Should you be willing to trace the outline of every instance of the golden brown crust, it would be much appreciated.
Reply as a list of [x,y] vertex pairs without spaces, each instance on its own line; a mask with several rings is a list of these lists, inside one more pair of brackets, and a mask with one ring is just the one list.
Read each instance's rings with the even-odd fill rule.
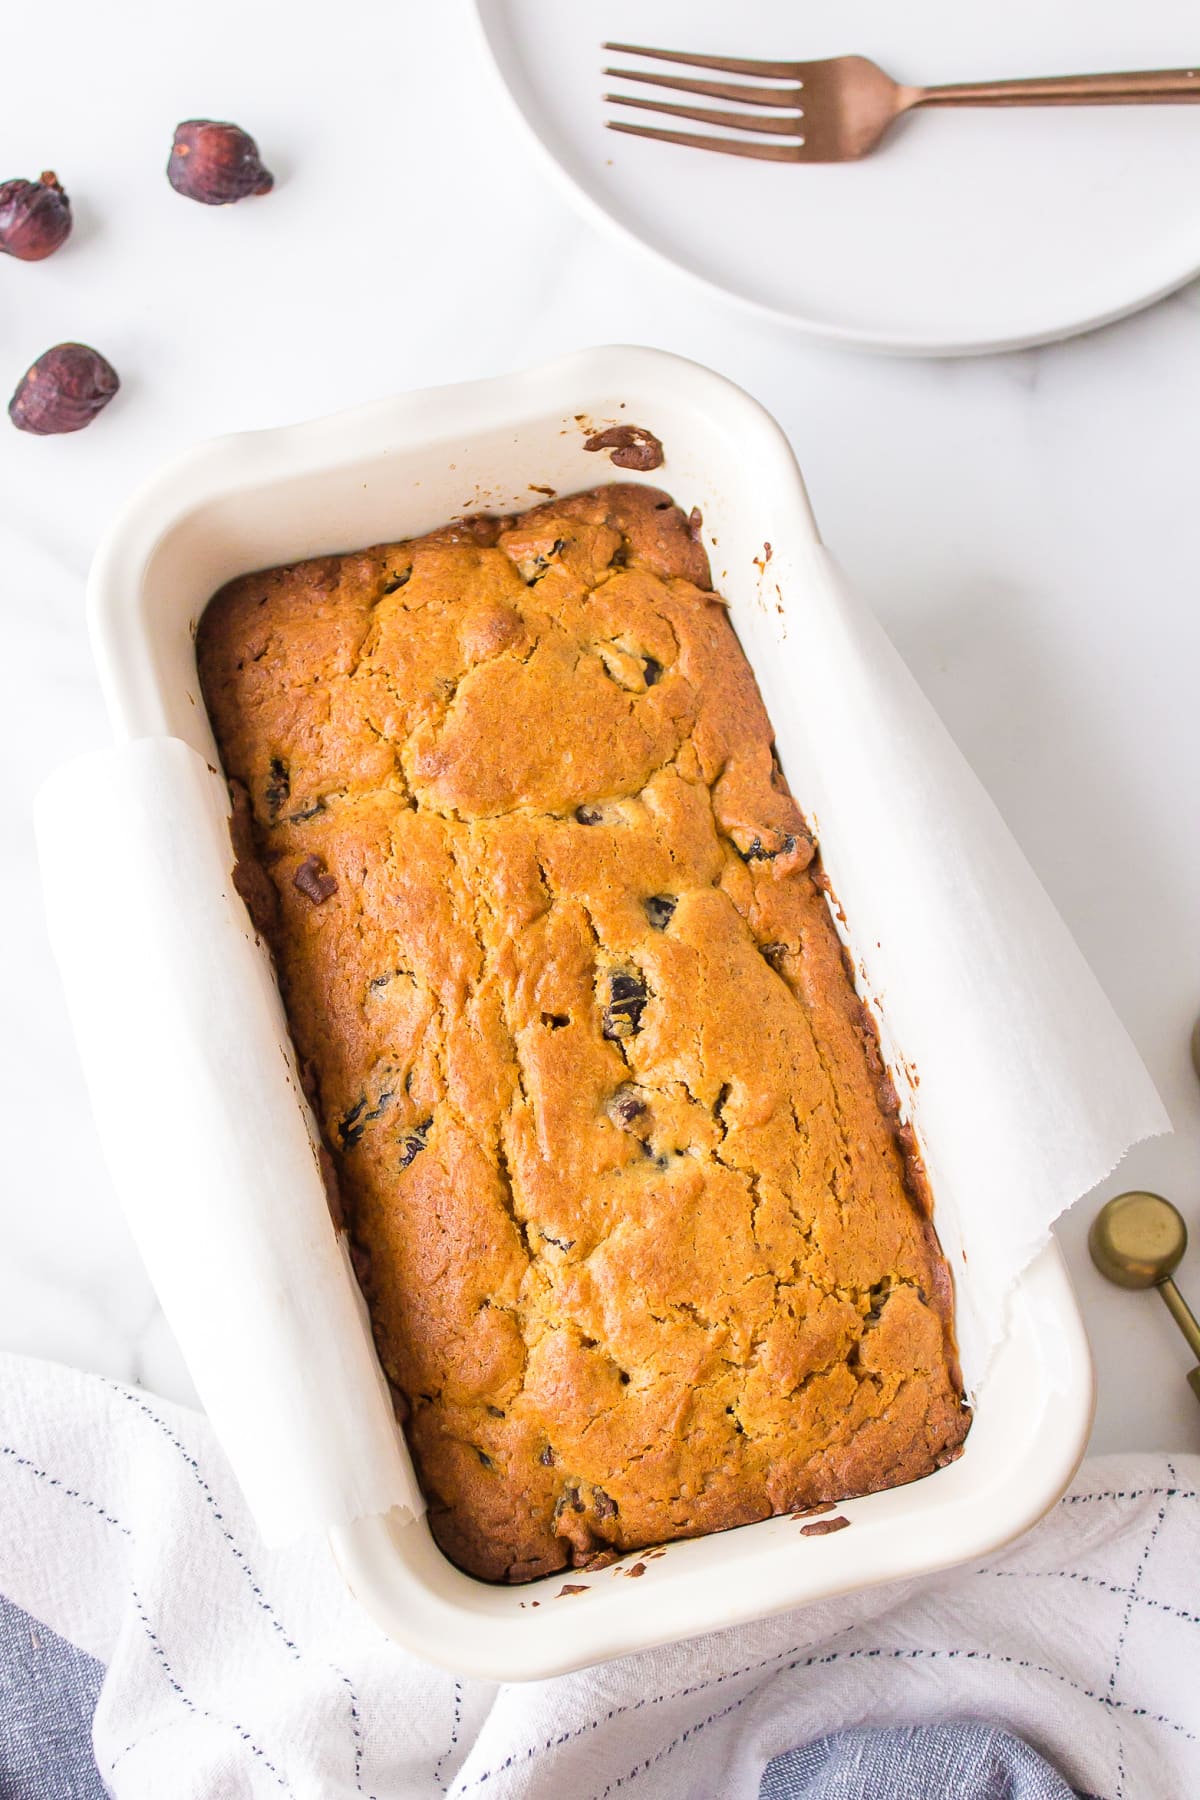
[[773,756],[771,731],[752,677],[683,515],[657,490],[620,484],[543,505],[515,520],[460,523],[424,538],[239,578],[211,602],[198,632],[201,680],[228,776],[249,793],[257,861],[243,881],[276,959],[292,1030],[337,1171],[384,1367],[397,1392],[438,1540],[455,1563],[486,1579],[528,1580],[612,1550],[639,1548],[914,1479],[950,1456],[967,1429],[950,1342],[950,1276],[907,1177],[889,1085],[830,918],[814,847]]

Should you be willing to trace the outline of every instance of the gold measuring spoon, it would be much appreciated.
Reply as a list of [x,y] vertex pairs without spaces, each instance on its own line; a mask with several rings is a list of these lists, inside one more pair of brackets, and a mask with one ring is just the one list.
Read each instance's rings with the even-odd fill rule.
[[[1110,1200],[1100,1211],[1089,1230],[1089,1248],[1094,1264],[1107,1279],[1130,1290],[1156,1287],[1195,1355],[1200,1359],[1200,1325],[1172,1278],[1187,1248],[1187,1231],[1184,1219],[1168,1200],[1151,1192],[1130,1191]],[[1187,1378],[1196,1396],[1200,1400],[1200,1366],[1191,1370]]]

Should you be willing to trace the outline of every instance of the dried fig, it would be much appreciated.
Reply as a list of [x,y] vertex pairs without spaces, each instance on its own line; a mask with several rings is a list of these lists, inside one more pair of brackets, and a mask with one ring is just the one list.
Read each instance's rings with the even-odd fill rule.
[[37,435],[59,434],[81,430],[108,404],[120,387],[118,376],[107,360],[89,346],[70,342],[54,346],[37,359],[18,385],[9,406],[9,415],[16,428]]
[[52,171],[44,171],[37,182],[17,179],[0,183],[0,250],[21,260],[34,261],[46,258],[62,245],[73,227],[69,200]]
[[176,129],[166,174],[174,190],[205,205],[226,205],[251,195],[264,194],[272,189],[275,179],[262,163],[255,140],[233,123],[199,119],[181,122]]

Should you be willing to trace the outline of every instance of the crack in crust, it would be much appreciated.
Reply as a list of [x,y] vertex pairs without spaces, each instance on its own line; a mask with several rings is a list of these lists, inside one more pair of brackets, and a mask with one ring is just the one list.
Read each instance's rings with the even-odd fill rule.
[[[914,1479],[952,1457],[968,1426],[952,1344],[950,1278],[932,1231],[922,1172],[831,921],[818,852],[775,760],[769,720],[687,521],[664,494],[619,484],[543,505],[517,519],[464,521],[421,539],[240,578],[213,599],[198,630],[201,683],[237,805],[239,884],[274,955],[290,1024],[333,1163],[382,1357],[444,1550],[472,1574],[512,1581]],[[338,885],[318,907],[294,887],[295,872],[316,857]]]

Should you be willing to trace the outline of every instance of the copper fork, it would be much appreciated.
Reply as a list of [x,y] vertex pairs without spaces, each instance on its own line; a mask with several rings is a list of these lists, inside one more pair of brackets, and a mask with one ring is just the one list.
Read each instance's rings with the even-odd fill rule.
[[604,69],[607,76],[766,110],[731,111],[622,94],[605,94],[606,102],[695,121],[720,128],[766,134],[791,141],[767,143],[607,121],[612,130],[690,147],[776,162],[838,162],[858,159],[874,149],[897,118],[919,106],[1098,105],[1200,102],[1200,68],[966,83],[924,88],[896,83],[872,61],[856,55],[803,63],[719,57],[606,42],[607,51],[726,73],[787,81],[787,86],[751,85],[611,67]]

